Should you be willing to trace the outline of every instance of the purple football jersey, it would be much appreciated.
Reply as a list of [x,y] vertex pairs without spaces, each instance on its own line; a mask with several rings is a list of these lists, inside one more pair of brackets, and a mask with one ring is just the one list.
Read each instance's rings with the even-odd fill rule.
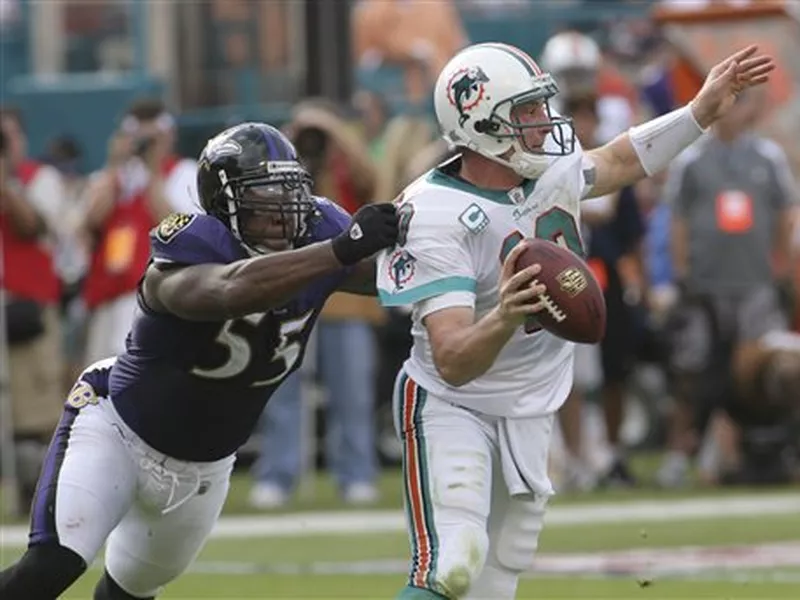
[[[289,374],[300,366],[311,331],[323,305],[350,271],[343,268],[338,272],[316,280],[285,305],[266,312],[220,322],[187,321],[174,315],[154,312],[147,307],[140,296],[137,311],[124,353],[118,357],[108,376],[108,388],[116,409],[129,426],[155,449],[179,459],[197,461],[213,461],[231,454],[248,439],[272,393]],[[249,257],[246,250],[222,222],[209,215],[172,215],[152,232],[152,261],[186,266],[211,263],[226,264]],[[350,217],[331,202],[317,197],[317,211],[309,218],[307,234],[301,246],[335,237],[349,226]]]

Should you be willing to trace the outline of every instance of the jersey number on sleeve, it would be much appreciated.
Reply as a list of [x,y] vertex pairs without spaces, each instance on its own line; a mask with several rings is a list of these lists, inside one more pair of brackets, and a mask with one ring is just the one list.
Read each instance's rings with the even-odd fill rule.
[[[542,239],[546,239],[569,249],[581,257],[584,251],[580,235],[574,217],[568,212],[557,206],[538,216],[535,222],[535,236]],[[516,230],[505,238],[501,247],[500,261],[502,263],[511,251],[524,237],[522,233]],[[542,330],[535,318],[532,314],[525,323],[525,332],[529,334]]]
[[[219,344],[225,346],[228,351],[228,360],[218,368],[206,369],[196,367],[191,371],[195,375],[211,379],[228,379],[242,374],[250,364],[252,356],[251,341],[245,336],[232,330],[233,325],[244,321],[252,326],[257,326],[267,313],[257,313],[238,319],[230,320],[225,322],[215,340]],[[314,312],[310,311],[300,317],[284,321],[280,324],[279,343],[270,360],[267,370],[276,374],[266,379],[252,383],[250,387],[262,387],[278,382],[294,367],[302,351],[300,336]]]

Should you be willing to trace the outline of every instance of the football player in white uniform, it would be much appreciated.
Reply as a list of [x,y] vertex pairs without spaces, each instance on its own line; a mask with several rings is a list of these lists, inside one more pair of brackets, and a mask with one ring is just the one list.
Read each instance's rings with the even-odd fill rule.
[[401,233],[397,246],[379,255],[378,289],[386,306],[412,305],[414,347],[397,379],[395,398],[396,427],[404,445],[405,498],[412,555],[408,584],[397,598],[514,598],[519,575],[532,566],[546,503],[553,491],[545,469],[553,417],[572,386],[573,345],[537,327],[534,314],[543,309],[536,296],[544,290],[536,281],[539,264],[514,274],[513,265],[527,237],[548,238],[580,252],[580,200],[605,194],[661,170],[732,105],[739,90],[765,82],[773,66],[770,56],[759,56],[756,47],[745,48],[713,68],[691,105],[629,130],[606,145],[584,153],[575,141],[569,120],[557,116],[548,106],[557,89],[554,79],[521,50],[501,43],[484,43],[464,48],[441,71],[435,89],[435,110],[445,139],[462,153],[413,182],[398,199]]
[[[559,87],[560,94],[574,95],[581,93],[594,92],[598,90],[602,58],[602,54],[599,45],[589,36],[576,31],[563,31],[553,36],[545,43],[540,59],[541,67],[551,74]],[[597,102],[597,110],[599,121],[595,136],[600,143],[608,142],[632,125],[635,117],[634,108],[626,97],[615,94],[601,94]],[[554,98],[554,108],[560,112],[559,98]]]

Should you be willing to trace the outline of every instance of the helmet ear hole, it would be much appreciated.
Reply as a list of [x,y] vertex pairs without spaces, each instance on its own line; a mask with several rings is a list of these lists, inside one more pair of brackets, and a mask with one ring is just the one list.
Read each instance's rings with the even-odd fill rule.
[[495,133],[499,130],[500,126],[499,124],[488,119],[482,119],[475,122],[474,127],[475,131],[480,134],[490,133]]

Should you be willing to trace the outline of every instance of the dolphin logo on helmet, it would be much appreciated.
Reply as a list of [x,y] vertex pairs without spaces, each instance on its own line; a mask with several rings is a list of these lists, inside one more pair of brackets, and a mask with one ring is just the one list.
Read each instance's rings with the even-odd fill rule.
[[[505,165],[524,177],[534,179],[540,177],[556,157],[570,155],[576,146],[571,120],[560,115],[550,107],[550,101],[558,92],[558,86],[550,73],[544,72],[530,56],[518,48],[502,43],[480,43],[465,48],[452,57],[439,74],[434,91],[434,108],[444,138],[452,147],[461,147],[479,153],[493,161]],[[528,107],[534,107],[536,119],[523,122],[516,115]]]
[[448,85],[448,97],[450,101],[456,108],[459,114],[459,124],[463,126],[470,117],[467,113],[479,103],[484,98],[485,92],[484,83],[488,83],[489,79],[483,70],[479,67],[472,67],[460,69],[454,73]]

